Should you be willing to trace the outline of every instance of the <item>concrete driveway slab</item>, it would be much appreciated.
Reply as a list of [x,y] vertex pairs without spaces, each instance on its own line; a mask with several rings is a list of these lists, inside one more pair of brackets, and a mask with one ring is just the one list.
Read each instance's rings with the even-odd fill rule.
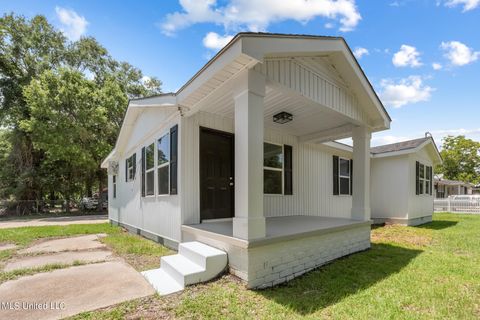
[[21,254],[38,253],[51,252],[72,251],[76,251],[93,249],[106,248],[105,244],[101,243],[98,239],[106,235],[102,234],[93,234],[91,235],[87,235],[67,238],[50,240],[45,241],[24,249],[17,251]]
[[[0,312],[0,319],[57,319],[119,303],[125,301],[150,295],[156,292],[140,274],[124,262],[118,261],[108,262],[74,267],[37,274],[6,282],[0,285],[0,301],[3,303],[7,302]],[[6,306],[12,306],[9,310]]]
[[87,216],[81,216],[59,217],[53,217],[26,219],[20,219],[6,220],[0,221],[0,229],[9,228],[27,227],[34,226],[64,225],[79,224],[87,224],[108,223],[108,215],[89,215]]
[[97,250],[95,251],[88,251],[66,252],[33,256],[28,256],[19,258],[7,263],[2,271],[6,272],[26,268],[37,268],[52,264],[72,264],[77,261],[80,261],[88,263],[104,261],[108,259],[112,256],[110,251],[104,250]]

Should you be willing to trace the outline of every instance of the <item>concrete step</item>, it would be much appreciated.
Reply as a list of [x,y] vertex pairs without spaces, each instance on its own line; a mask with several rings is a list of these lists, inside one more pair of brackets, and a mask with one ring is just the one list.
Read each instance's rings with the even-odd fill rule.
[[167,256],[161,258],[161,268],[141,272],[157,291],[161,295],[168,294],[182,290],[185,286],[210,280],[219,275],[227,267],[227,253],[196,241],[192,242],[183,243],[179,245],[179,253],[175,255]]
[[160,295],[166,295],[177,292],[181,291],[185,288],[161,268],[157,268],[159,269],[154,269],[142,272],[142,274]]
[[203,267],[199,265],[187,258],[179,254],[167,256],[161,258],[161,268],[179,283],[184,286],[196,283],[200,281],[194,281],[197,279],[196,275],[200,274],[206,270]]
[[195,241],[191,242],[187,242],[179,244],[179,254],[184,256],[196,263],[204,268],[207,268],[207,263],[213,262],[223,264],[223,268],[226,264],[227,256],[225,252],[202,243]]

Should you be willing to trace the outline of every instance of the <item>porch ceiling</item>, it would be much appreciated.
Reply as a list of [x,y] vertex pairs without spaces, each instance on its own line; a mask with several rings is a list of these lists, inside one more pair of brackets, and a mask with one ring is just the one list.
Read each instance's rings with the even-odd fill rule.
[[[280,130],[288,134],[301,137],[312,135],[319,132],[324,132],[334,128],[343,127],[350,123],[345,118],[330,111],[318,104],[296,94],[287,91],[283,91],[272,85],[267,85],[266,89],[264,119],[265,127],[271,129]],[[234,118],[234,101],[230,92],[218,93],[208,98],[208,103],[203,104],[202,111],[221,115],[228,118]],[[294,118],[291,122],[284,124],[278,124],[273,121],[273,115],[282,111],[290,112]]]

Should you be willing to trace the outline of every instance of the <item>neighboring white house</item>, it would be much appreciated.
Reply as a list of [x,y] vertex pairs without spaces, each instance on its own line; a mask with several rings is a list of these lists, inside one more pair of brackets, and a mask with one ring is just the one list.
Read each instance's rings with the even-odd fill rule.
[[434,191],[433,187],[434,167],[442,161],[434,140],[430,137],[417,139],[371,148],[372,159],[371,164],[371,217],[375,223],[394,223],[408,225],[417,225],[432,221]]
[[445,179],[444,180],[443,175],[439,174],[434,176],[434,180],[435,198],[440,198],[438,199],[447,198],[453,195],[469,195],[474,194],[474,189],[476,189],[473,184],[461,181]]
[[[109,220],[174,248],[187,241],[198,241],[227,252],[229,271],[245,280],[249,288],[267,287],[286,281],[336,258],[369,248],[371,219],[370,200],[370,133],[388,129],[391,121],[386,111],[343,38],[259,33],[240,33],[214,57],[177,92],[130,101],[115,148],[101,166],[109,169]],[[324,142],[353,137],[353,149],[346,150]],[[188,272],[177,264],[179,274]]]

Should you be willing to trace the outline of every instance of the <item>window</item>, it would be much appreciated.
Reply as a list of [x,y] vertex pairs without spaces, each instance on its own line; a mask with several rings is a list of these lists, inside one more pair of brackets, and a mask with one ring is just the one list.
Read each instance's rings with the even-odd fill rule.
[[169,194],[169,190],[170,168],[169,166],[170,162],[170,134],[167,133],[157,141],[157,165],[158,187],[158,194],[161,195]]
[[116,198],[117,188],[117,182],[116,178],[117,179],[116,175],[113,175],[112,178],[112,182],[113,194],[113,198]]
[[339,194],[342,195],[350,195],[350,160],[348,159],[343,158],[339,158]]
[[352,160],[333,155],[333,195],[352,195]]
[[136,165],[136,153],[133,154],[133,155],[126,159],[126,182],[129,182],[134,180],[135,179]]
[[146,196],[150,196],[155,194],[154,190],[155,174],[155,165],[154,161],[155,161],[154,155],[155,149],[154,143],[151,144],[145,148],[145,186]]
[[431,195],[432,193],[432,179],[433,181],[432,167],[421,163],[417,161],[416,162],[416,195]]
[[284,161],[283,150],[283,146],[269,143],[264,143],[264,194],[283,194],[283,167]]

